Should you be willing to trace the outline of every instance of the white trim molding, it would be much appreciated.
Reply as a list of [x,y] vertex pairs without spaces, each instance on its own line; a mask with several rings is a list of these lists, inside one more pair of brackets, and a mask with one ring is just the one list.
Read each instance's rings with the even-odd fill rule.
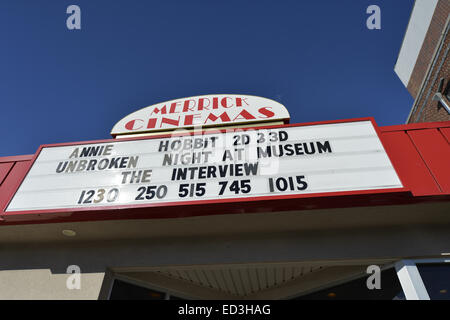
[[415,2],[407,28],[394,69],[405,87],[407,87],[412,73],[421,49],[430,24],[438,2],[438,0],[416,0]]
[[401,260],[395,264],[396,272],[407,300],[430,300],[430,298],[421,277],[416,265],[414,261],[410,260]]

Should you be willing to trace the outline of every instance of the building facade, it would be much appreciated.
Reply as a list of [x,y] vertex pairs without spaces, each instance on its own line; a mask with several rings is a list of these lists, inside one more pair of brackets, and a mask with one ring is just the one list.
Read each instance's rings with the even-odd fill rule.
[[[0,299],[138,299],[155,300],[206,299],[243,300],[276,299],[303,300],[370,299],[407,300],[450,299],[450,117],[447,109],[450,93],[448,57],[450,1],[446,0],[416,0],[395,68],[397,74],[415,100],[406,125],[379,127],[373,118],[339,120],[305,124],[289,124],[289,114],[282,104],[264,98],[238,95],[211,95],[179,99],[141,109],[120,120],[111,132],[114,139],[41,146],[34,155],[0,157]],[[246,159],[256,149],[256,158]],[[207,125],[195,129],[196,122]]]
[[[296,194],[289,196],[219,199],[205,203],[165,203],[161,205],[95,207],[89,205],[62,210],[10,210],[15,195],[25,191],[19,187],[37,173],[33,169],[39,162],[39,150],[35,155],[0,158],[0,299],[9,299],[302,299],[450,299],[450,171],[447,166],[450,155],[450,122],[445,122],[379,127],[369,118],[311,124],[260,125],[242,129],[241,133],[257,130],[284,131],[315,128],[325,125],[337,126],[371,121],[400,182],[399,186],[343,192]],[[362,148],[367,145],[366,136],[348,138],[335,136],[331,142],[332,150],[337,152],[340,144],[346,148]],[[355,157],[365,157],[373,177],[381,176],[383,171],[369,159],[377,156],[372,150],[346,154],[348,164]],[[319,174],[321,180],[338,173],[362,175],[365,169],[350,166],[345,169],[326,170]],[[380,272],[381,288],[368,286],[368,276]],[[125,142],[148,142],[161,136],[125,138]],[[22,206],[47,202],[32,194]],[[67,177],[60,189],[68,187],[83,171]],[[319,163],[330,155],[324,154],[309,163]],[[331,183],[346,183],[345,179],[331,179]],[[309,183],[314,171],[309,170],[306,176]],[[116,143],[118,138],[97,143]],[[299,162],[298,168],[306,166],[308,162]],[[48,190],[44,195],[60,191]],[[44,177],[37,179],[47,185]],[[364,178],[361,183],[373,183]],[[58,150],[64,146],[50,146]]]
[[450,2],[446,0],[416,0],[394,70],[414,99],[414,103],[406,123],[442,121],[450,120],[450,93],[449,42],[450,36],[449,32]]

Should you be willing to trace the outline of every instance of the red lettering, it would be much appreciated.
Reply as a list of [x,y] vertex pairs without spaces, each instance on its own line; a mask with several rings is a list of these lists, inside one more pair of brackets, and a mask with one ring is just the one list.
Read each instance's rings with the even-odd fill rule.
[[235,121],[240,117],[242,117],[242,119],[249,120],[256,119],[253,115],[248,112],[248,111],[244,109],[232,120]]
[[142,125],[138,127],[135,127],[136,122],[141,121],[139,122],[143,122],[143,120],[139,119],[135,119],[130,121],[125,124],[125,128],[128,130],[137,130],[143,127],[142,126]]
[[224,108],[228,108],[233,107],[232,103],[231,105],[228,105],[227,100],[227,99],[231,99],[233,98],[226,97],[222,98],[221,103],[221,104]]
[[180,102],[174,102],[173,104],[172,102],[170,109],[170,113],[178,113],[180,112],[176,112],[176,107],[177,109],[178,104],[180,104]]
[[212,113],[209,114],[204,123],[206,124],[207,121],[210,120],[214,122],[215,121],[220,118],[222,122],[227,122],[231,121],[227,113],[225,112],[223,112],[220,116],[216,116]]
[[[205,98],[200,98],[198,102],[198,110],[201,111],[202,111],[203,109],[208,110],[210,109],[208,108],[210,104],[210,103],[209,99]],[[207,101],[208,103],[206,106],[204,103],[204,101]]]
[[[194,111],[195,105],[195,100],[185,100],[183,110],[183,112]],[[190,106],[190,102],[193,102],[193,106],[191,108]]]
[[179,116],[177,120],[164,117],[163,117],[161,121],[161,128],[164,123],[167,124],[173,125],[175,126],[179,126],[180,117]]
[[261,118],[265,119],[273,117],[276,114],[272,111],[268,109],[271,109],[271,107],[264,107],[259,109],[258,108],[258,112],[265,116],[266,117],[260,117],[262,116],[258,117]]
[[218,98],[216,97],[214,98],[213,99],[213,109],[218,109]]
[[154,128],[156,127],[157,119],[158,118],[150,118],[148,121],[147,128],[149,129]]
[[[194,119],[201,119],[201,114],[194,114],[192,115],[187,115],[185,116],[185,120],[184,125],[194,125]],[[200,124],[201,123],[196,121],[195,125],[196,124]]]
[[154,114],[154,113],[156,114],[160,113],[163,114],[167,114],[167,112],[166,105],[165,105],[160,109],[159,109],[156,107],[153,109],[150,115],[150,116]]

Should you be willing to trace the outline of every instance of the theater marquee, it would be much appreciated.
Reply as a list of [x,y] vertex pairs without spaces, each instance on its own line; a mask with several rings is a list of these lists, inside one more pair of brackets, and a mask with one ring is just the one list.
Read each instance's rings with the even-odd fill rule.
[[231,199],[269,198],[281,195],[298,195],[352,191],[402,188],[401,183],[386,153],[370,120],[310,125],[292,125],[261,129],[219,131],[205,134],[104,141],[98,143],[43,146],[28,173],[7,208],[7,212],[34,210],[71,209],[96,207],[133,206],[138,204],[193,203]]
[[111,132],[112,136],[167,130],[171,130],[183,128],[192,128],[196,126],[206,127],[221,126],[266,122],[282,121],[284,123],[288,123],[290,117],[286,108],[281,104],[273,100],[261,97],[245,95],[221,94],[215,95],[207,95],[178,99],[153,105],[139,110],[125,117],[115,124]]

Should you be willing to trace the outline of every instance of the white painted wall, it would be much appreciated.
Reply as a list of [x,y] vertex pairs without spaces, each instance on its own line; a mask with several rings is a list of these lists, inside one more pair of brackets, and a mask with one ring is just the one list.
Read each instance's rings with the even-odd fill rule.
[[68,289],[66,285],[67,280],[70,274],[60,273],[54,273],[49,269],[23,269],[21,270],[0,270],[0,300],[80,300],[96,300],[98,299],[104,276],[104,272],[90,273],[84,273],[80,274],[80,288]]
[[396,64],[394,68],[395,71],[405,86],[405,88],[408,84],[425,37],[437,4],[438,0],[416,0],[404,38]]

